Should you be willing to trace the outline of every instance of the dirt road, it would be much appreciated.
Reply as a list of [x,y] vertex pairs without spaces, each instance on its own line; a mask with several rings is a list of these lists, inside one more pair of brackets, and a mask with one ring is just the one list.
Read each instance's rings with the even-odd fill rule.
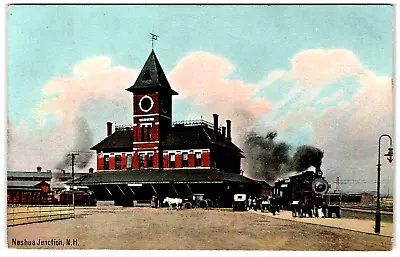
[[[144,208],[88,208],[86,209],[77,209],[76,218],[72,219],[17,226],[8,228],[8,243],[10,248],[35,248],[58,249],[78,248],[85,249],[144,249],[165,250],[169,249],[182,250],[322,250],[360,250],[364,251],[373,250],[392,250],[392,238],[383,237],[338,229],[318,226],[276,219],[247,212],[236,212],[217,210],[201,210],[197,209],[177,211],[173,210]],[[36,242],[40,239],[48,245],[26,245],[30,242]],[[78,245],[69,245],[65,244],[68,238],[72,244],[76,238]],[[57,240],[63,244],[54,245]]]

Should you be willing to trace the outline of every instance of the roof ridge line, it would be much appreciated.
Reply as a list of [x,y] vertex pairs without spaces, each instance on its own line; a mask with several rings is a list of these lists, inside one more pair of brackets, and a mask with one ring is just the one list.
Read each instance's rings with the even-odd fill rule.
[[213,141],[209,135],[206,131],[202,125],[201,127],[202,129],[207,136],[208,138],[211,142],[212,144]]

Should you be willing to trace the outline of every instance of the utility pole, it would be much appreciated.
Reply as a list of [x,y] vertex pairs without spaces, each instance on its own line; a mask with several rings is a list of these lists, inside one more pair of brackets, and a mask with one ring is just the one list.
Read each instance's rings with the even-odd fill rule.
[[70,153],[72,154],[68,154],[67,156],[71,156],[72,164],[71,162],[72,170],[72,200],[73,208],[75,209],[74,191],[74,164],[75,156],[80,155],[77,153]]

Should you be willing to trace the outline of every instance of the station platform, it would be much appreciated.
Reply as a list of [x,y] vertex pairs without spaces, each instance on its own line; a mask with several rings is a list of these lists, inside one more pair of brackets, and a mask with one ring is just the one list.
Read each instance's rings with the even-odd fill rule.
[[393,229],[393,223],[387,222],[381,222],[381,233],[379,234],[375,233],[375,220],[356,219],[344,218],[306,218],[292,217],[291,211],[282,211],[274,216],[271,212],[263,212],[251,210],[249,212],[261,215],[269,216],[274,218],[293,221],[323,226],[336,228],[343,229],[365,233],[389,237],[393,237],[394,230]]

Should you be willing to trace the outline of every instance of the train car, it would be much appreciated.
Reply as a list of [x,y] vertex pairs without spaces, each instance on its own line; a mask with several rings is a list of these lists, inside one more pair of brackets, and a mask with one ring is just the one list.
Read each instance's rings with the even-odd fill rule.
[[338,205],[337,201],[332,201],[333,197],[332,194],[327,194],[330,187],[330,185],[322,175],[321,171],[317,172],[311,171],[307,171],[291,176],[288,179],[277,181],[274,188],[274,194],[277,195],[280,200],[281,208],[291,210],[293,217],[333,217],[334,213],[336,217],[340,218],[340,202]]

